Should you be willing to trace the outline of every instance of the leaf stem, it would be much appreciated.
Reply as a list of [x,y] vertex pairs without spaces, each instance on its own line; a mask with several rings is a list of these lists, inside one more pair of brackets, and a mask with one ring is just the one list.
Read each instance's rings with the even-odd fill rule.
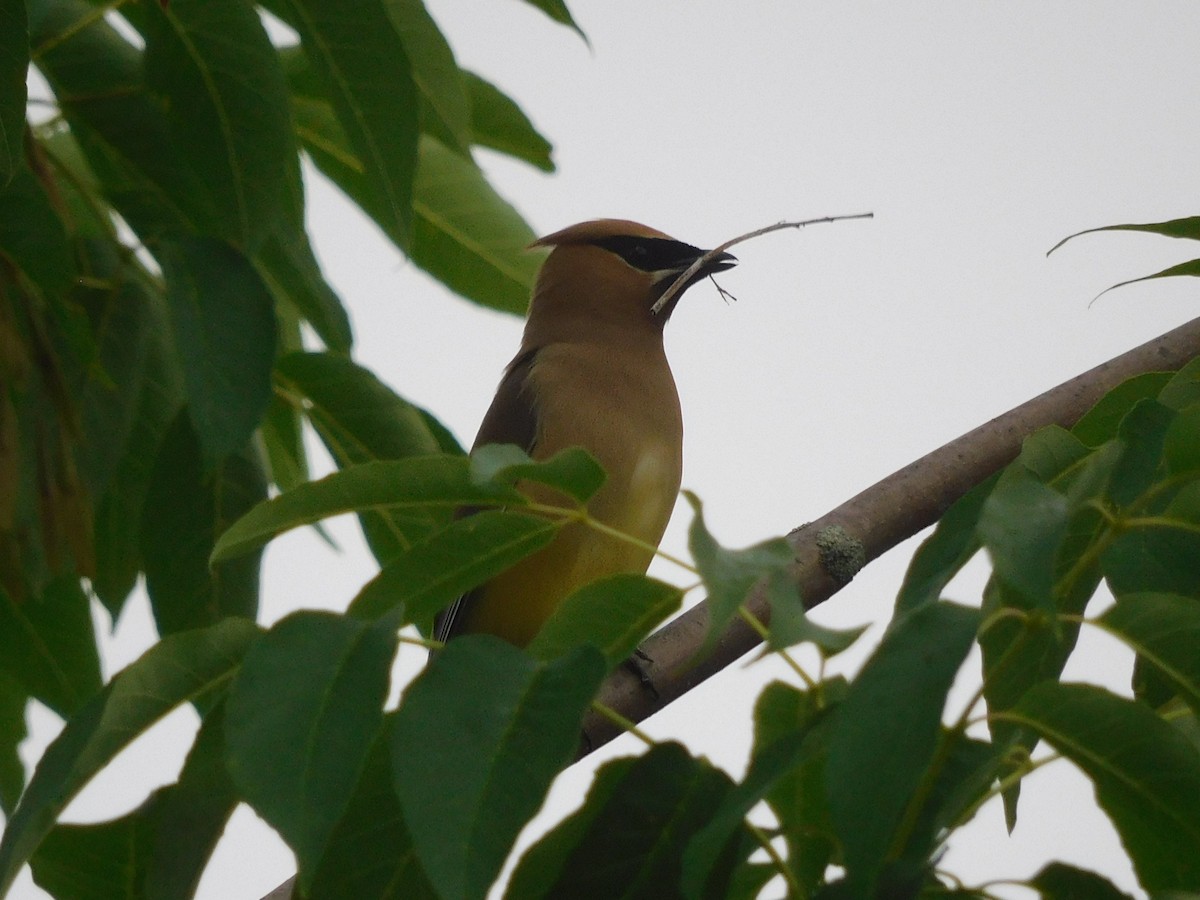
[[35,61],[49,51],[64,43],[106,16],[110,11],[114,11],[130,0],[109,0],[111,1],[95,8],[81,17],[62,31],[51,37],[35,48],[31,48],[30,53],[31,60]]
[[659,547],[613,527],[595,518],[584,508],[573,508],[530,502],[526,508],[532,511],[558,517],[566,521],[576,521],[600,533],[644,550],[668,561],[693,574],[698,575],[698,570],[695,566],[683,559],[660,549]]
[[[818,683],[807,674],[804,670],[785,649],[775,651],[804,683],[807,689],[816,693],[819,687]],[[762,621],[755,616],[745,604],[740,604],[738,608],[738,614],[761,638],[765,644],[769,636],[769,629]]]
[[789,889],[787,896],[798,898],[805,896],[804,890],[796,879],[795,875],[773,845],[770,836],[760,827],[745,819],[744,824],[767,855],[780,877],[784,879]]
[[[1027,776],[1048,763],[1062,759],[1058,753],[1051,753],[1037,761],[1026,755],[1023,762],[1007,776],[999,780],[994,787],[979,797],[976,801],[969,805],[951,826],[949,830],[953,831],[968,821],[977,814],[978,810],[995,797],[1000,796]],[[1004,717],[1001,713],[997,717]]]
[[1122,520],[1122,527],[1127,530],[1138,528],[1150,529],[1155,528],[1176,530],[1200,535],[1200,524],[1180,519],[1174,519],[1167,516],[1157,515],[1159,516],[1139,516]]
[[620,714],[610,707],[595,699],[591,705],[595,711],[616,725],[623,731],[633,735],[650,747],[655,746],[657,742],[638,727],[636,723]]

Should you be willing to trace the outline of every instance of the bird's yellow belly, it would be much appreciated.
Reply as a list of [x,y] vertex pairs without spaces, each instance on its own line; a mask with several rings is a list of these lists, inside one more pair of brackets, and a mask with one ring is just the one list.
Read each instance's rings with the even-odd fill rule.
[[[472,604],[465,631],[493,633],[519,646],[527,644],[557,607],[570,593],[600,578],[619,573],[645,573],[671,514],[679,486],[679,457],[667,445],[655,442],[646,446],[629,471],[613,473],[589,504],[589,513],[604,524],[631,537],[632,541],[605,534],[583,523],[566,524],[550,544],[488,582]],[[555,502],[539,495],[539,502]]]

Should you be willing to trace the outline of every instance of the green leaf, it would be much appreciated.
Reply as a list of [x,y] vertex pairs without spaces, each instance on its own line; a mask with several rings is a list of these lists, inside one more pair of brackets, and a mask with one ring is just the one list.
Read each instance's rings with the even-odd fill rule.
[[[534,845],[519,862],[505,895],[508,900],[536,900],[565,897],[645,898],[679,896],[670,890],[681,883],[684,855],[692,838],[707,825],[734,787],[727,774],[692,756],[677,742],[655,745],[641,757],[618,759],[600,769],[582,807]],[[723,853],[737,851],[737,844],[721,848]]]
[[216,209],[198,174],[183,160],[173,142],[164,113],[144,84],[141,52],[115,31],[89,4],[80,0],[29,0],[31,43],[39,70],[46,76],[84,154],[105,189],[105,196],[147,245],[164,235],[199,230],[219,233]]
[[194,897],[206,865],[239,800],[225,765],[225,739],[226,706],[222,701],[205,717],[176,783],[159,791],[154,799],[150,856],[145,875],[146,896],[163,900],[184,900]]
[[265,480],[253,453],[227,456],[214,471],[206,470],[198,442],[185,412],[180,414],[163,441],[148,484],[142,515],[141,546],[147,588],[160,635],[214,623],[231,614],[253,618],[258,608],[259,556],[250,556],[211,568],[208,561],[216,539],[232,522],[267,494]]
[[287,841],[299,859],[301,887],[307,890],[333,832],[349,802],[382,721],[382,707],[387,695],[390,669],[397,645],[393,621],[372,625],[355,619],[322,612],[297,612],[285,618],[253,644],[245,656],[229,700],[226,731],[228,771],[244,797]]
[[1126,594],[1098,620],[1101,625],[1117,635],[1135,650],[1139,656],[1169,680],[1172,686],[1196,712],[1200,714],[1200,633],[1200,605],[1195,598],[1161,593]]
[[1191,482],[1183,487],[1157,514],[1158,521],[1177,523],[1177,527],[1140,527],[1127,530],[1120,534],[1104,553],[1102,563],[1109,586],[1118,597],[1128,594],[1147,592],[1175,593],[1200,598],[1200,568],[1194,563],[1200,556],[1200,482]]
[[1137,402],[1122,421],[1117,433],[1124,446],[1114,468],[1108,493],[1113,503],[1120,507],[1130,504],[1153,484],[1161,461],[1167,431],[1177,413],[1155,400],[1146,399]]
[[362,897],[377,900],[439,900],[419,864],[393,788],[388,740],[390,714],[385,719],[384,728],[372,746],[354,793],[341,820],[331,835],[307,896],[316,900],[357,900]]
[[758,900],[762,895],[763,888],[778,874],[775,865],[766,863],[748,863],[740,866],[734,873],[724,900]]
[[349,353],[353,343],[353,336],[348,315],[338,295],[326,280],[320,268],[306,234],[286,237],[272,236],[254,259],[260,275],[278,303],[287,305],[311,326],[325,346],[338,353]]
[[25,108],[27,100],[26,78],[29,62],[28,25],[24,1],[0,3],[0,189],[4,186],[21,165],[23,154],[22,140],[25,127]]
[[218,240],[203,238],[184,238],[157,246],[157,255],[163,267],[177,348],[183,365],[184,384],[192,418],[208,459],[213,461],[242,449],[258,426],[271,395],[270,377],[275,355],[277,330],[272,297],[250,261],[233,247]]
[[209,628],[166,637],[120,673],[70,721],[44,754],[17,809],[8,823],[0,845],[0,896],[9,888],[18,871],[52,827],[59,814],[84,785],[134,739],[177,706],[194,700],[224,685],[235,672],[248,645],[258,633],[257,626],[245,619],[230,618]]
[[563,0],[525,0],[529,3],[539,9],[556,22],[568,26],[573,30],[588,44],[588,39],[572,17]]
[[1158,396],[1159,401],[1175,410],[1181,410],[1200,403],[1200,356],[1181,367],[1170,379]]
[[660,624],[681,607],[683,590],[642,575],[618,574],[584,586],[567,597],[554,611],[526,649],[535,658],[548,660],[564,656],[577,645],[590,644],[604,653],[608,670],[612,670],[630,657],[641,642]]
[[[285,303],[306,320],[328,348],[339,353],[349,353],[353,342],[352,330],[347,313],[339,297],[326,280],[317,261],[301,220],[296,229],[286,228],[270,237],[255,258],[260,275],[278,302]],[[303,195],[297,201],[303,205]]]
[[473,449],[471,456],[471,477],[478,483],[515,484],[524,480],[536,482],[558,490],[582,506],[599,490],[606,478],[605,472],[592,455],[581,447],[572,447],[558,452],[548,459],[535,461],[522,449],[512,444],[492,444]]
[[[379,459],[393,459],[439,452],[463,453],[456,441],[428,412],[405,401],[368,370],[341,356],[327,353],[290,353],[277,361],[275,379],[277,388],[298,410],[302,407],[339,467]],[[415,526],[402,515],[388,510],[363,510],[358,514],[369,545],[380,564],[387,563],[410,545],[401,537]],[[422,532],[448,518],[449,510],[437,516],[424,518],[417,529]]]
[[1172,699],[1160,713],[1179,732],[1200,752],[1200,718],[1177,699]]
[[[0,248],[0,293],[4,310],[0,341],[4,344],[0,396],[0,580],[17,603],[42,590],[55,576],[73,571],[88,574],[92,569],[88,496],[76,464],[79,424],[72,388],[80,360],[93,354],[92,341],[80,311],[61,296],[46,295],[8,257],[12,243]],[[19,175],[9,187],[9,193],[22,179]]]
[[[608,803],[629,807],[630,801],[637,799],[629,789],[621,790],[636,766],[648,767],[644,761],[648,755],[641,757],[623,757],[610,761],[598,769],[582,806],[546,834],[519,859],[504,896],[506,900],[538,900],[555,896],[556,883],[566,868],[572,865],[576,848],[591,836],[602,834],[595,825],[606,814]],[[670,755],[689,758],[682,746],[672,742],[651,747],[650,754],[670,746]],[[630,815],[620,823],[621,833],[628,833],[629,826],[634,823],[640,825],[645,817],[639,810],[637,815]],[[640,799],[655,798],[665,782],[651,784]],[[608,873],[608,864],[593,867],[593,875],[602,876]],[[606,885],[597,885],[595,896],[602,896],[601,891]],[[611,863],[615,854],[610,854],[605,863]],[[628,859],[629,854],[621,854],[619,858]],[[672,768],[670,773],[678,773],[678,768]],[[576,873],[576,879],[581,880],[580,873]]]
[[1167,429],[1163,444],[1163,460],[1168,474],[1174,476],[1189,475],[1200,471],[1200,404],[1182,410],[1177,413]]
[[270,400],[260,431],[264,449],[269,463],[271,481],[282,491],[289,490],[310,480],[307,453],[303,440],[302,419],[298,411],[275,395]]
[[802,691],[781,682],[769,684],[759,696],[754,709],[754,756],[785,740],[794,733],[806,735],[803,758],[787,773],[776,780],[764,798],[780,824],[788,849],[788,865],[797,881],[811,893],[824,882],[827,868],[833,859],[837,846],[828,806],[825,773],[829,736],[833,719],[830,713],[844,697],[847,687],[843,679],[837,678],[822,682],[819,693]]
[[1031,728],[1063,755],[1074,761],[1093,782],[1099,803],[1114,824],[1143,887],[1150,891],[1195,889],[1200,882],[1200,755],[1186,738],[1141,703],[1120,698],[1094,686],[1046,682],[1032,689],[1013,710],[1000,715],[1020,726]]
[[478,304],[523,316],[528,306],[530,292],[545,254],[527,249],[536,236],[513,207],[495,191],[475,166],[430,138],[422,138],[414,188],[414,229],[410,255],[414,263],[451,289]]
[[[414,228],[408,252],[416,264],[453,290],[477,304],[523,315],[543,254],[526,250],[535,235],[514,208],[496,193],[476,165],[425,134],[419,141],[413,200]],[[364,174],[364,166],[348,140],[325,97],[311,93],[302,74],[292,74],[293,102],[299,138],[317,166],[375,221],[399,246],[406,246],[403,234],[397,230],[380,195],[373,191]]]
[[578,746],[582,718],[606,671],[601,655],[592,647],[580,647],[568,657],[541,664],[505,642],[487,635],[470,635],[450,642],[405,694],[391,737],[394,784],[421,863],[442,898],[482,898],[499,872],[521,828],[539,808],[554,777],[572,758]]
[[[1096,508],[1103,503],[1124,448],[1122,441],[1109,440],[1091,452],[1078,436],[1057,427],[1040,429],[1025,441],[1020,458],[1000,475],[993,497],[1003,489],[1000,506],[984,509],[993,517],[990,526],[997,533],[992,543],[1004,553],[997,560],[997,572],[984,591],[984,612],[991,624],[980,637],[984,663],[986,697],[990,710],[1008,709],[1037,681],[1058,676],[1075,645],[1079,626],[1065,617],[1082,615],[1101,577],[1091,547],[1106,534],[1107,525]],[[1014,738],[1013,729],[1002,721],[990,721],[989,726],[998,745],[1005,746]],[[1005,795],[1011,825],[1015,820],[1016,788]],[[1027,513],[1031,528],[1024,527]]]
[[[1113,472],[1126,448],[1124,441],[1114,440],[1079,458],[1081,445],[1058,440],[1059,451],[1041,456],[1032,472],[1066,492],[1061,501],[1066,513],[1060,537],[1054,536],[1052,520],[1058,513],[1037,516],[1040,526],[1051,526],[1050,540],[1058,542],[1051,555],[1050,547],[1032,547],[1026,563],[1038,569],[1024,573],[1024,591],[1000,577],[993,577],[985,588],[983,611],[990,624],[980,636],[984,667],[984,694],[990,712],[1011,708],[1035,683],[1059,677],[1076,643],[1079,630],[1077,618],[1083,614],[1102,577],[1093,549],[1097,541],[1107,539],[1108,524],[1096,508],[1106,503]],[[1006,747],[1018,739],[1031,751],[1036,740],[1015,730],[1005,719],[989,718],[988,724],[997,746]],[[1015,826],[1020,783],[1014,783],[1004,793],[1005,809],[1010,829]],[[1053,488],[1028,490],[1029,499],[1037,505],[1045,497],[1042,513],[1060,503],[1044,492]],[[1019,534],[1020,503],[1011,504],[1009,524],[1018,530],[1017,543],[1030,536]],[[1010,567],[1019,571],[1021,563],[1018,555],[1009,559]],[[1017,475],[1021,480],[1031,481],[1031,473]],[[1003,474],[1000,484],[1010,477],[1012,467]],[[1050,594],[1041,595],[1049,578]],[[1024,468],[1025,453],[1015,466]],[[1072,442],[1077,440],[1060,432]]]
[[965,737],[962,733],[942,729],[937,771],[926,799],[914,821],[897,864],[892,867],[892,875],[906,881],[917,878],[937,857],[941,847],[954,832],[965,824],[992,788],[1010,745],[1006,743],[994,744]]
[[139,898],[144,896],[142,881],[150,853],[152,818],[146,805],[117,819],[93,824],[68,824],[55,826],[30,860],[34,882],[52,897],[70,897],[74,900],[107,900],[120,897]]
[[549,543],[558,529],[557,523],[542,517],[504,510],[485,510],[460,519],[390,559],[375,577],[362,588],[349,607],[349,615],[370,619],[377,618],[402,606],[404,622],[415,622],[426,631],[430,631],[435,614],[463,594]]
[[844,863],[849,879],[866,891],[872,890],[887,862],[910,836],[903,830],[911,805],[923,801],[917,790],[931,776],[929,770],[937,749],[947,693],[973,642],[981,619],[979,611],[939,601],[919,607],[892,624],[877,651],[869,658],[837,710],[830,741],[826,777],[831,817],[843,849]]
[[775,741],[765,746],[757,744],[744,780],[725,795],[720,806],[711,816],[708,822],[692,838],[684,855],[681,885],[685,896],[697,900],[705,896],[705,888],[720,863],[730,861],[724,852],[743,830],[745,817],[777,785],[788,776],[813,753],[813,746],[820,742],[808,742],[809,735],[805,730],[795,729],[787,732]]
[[[1020,699],[1030,687],[1044,680],[1059,677],[1078,635],[1078,626],[1056,624],[1055,620],[1043,614],[1031,613],[1025,609],[1022,598],[992,578],[985,589],[983,609],[990,626],[978,636],[983,658],[984,694],[989,712],[1008,709]],[[1005,719],[989,718],[988,726],[995,744],[1006,745],[1019,738],[1025,739],[1026,749],[1031,750],[1036,741],[1018,733]],[[1020,784],[1016,782],[1004,792],[1006,823],[1010,832],[1016,826]],[[1006,769],[1005,775],[1015,774],[1015,764]]]
[[279,329],[279,350],[281,355],[302,351],[304,340],[302,329],[303,324],[302,317],[293,309],[288,308],[286,304],[281,308],[277,310]]
[[1059,862],[1053,862],[1046,865],[1034,875],[1029,884],[1040,892],[1042,900],[1132,900],[1129,895],[1118,890],[1110,881],[1096,873]]
[[418,115],[418,93],[409,56],[383,4],[375,0],[355,0],[332,5],[318,0],[288,0],[289,20],[300,34],[305,55],[332,105],[350,146],[360,163],[365,189],[377,198],[373,206],[387,232],[402,248],[409,244],[413,210],[413,181],[417,163]]
[[1082,235],[1110,231],[1129,231],[1153,233],[1168,237],[1200,240],[1200,217],[1187,217],[1156,223],[1112,225],[1083,230],[1064,238],[1049,251],[1048,255],[1056,250],[1067,242]]
[[0,813],[6,818],[10,817],[25,786],[25,772],[24,765],[18,753],[18,748],[28,735],[25,719],[28,693],[7,671],[0,671]]
[[0,589],[0,670],[4,670],[31,696],[36,698],[63,717],[68,718],[99,690],[102,684],[98,654],[88,600],[76,577],[66,576],[53,581],[39,597],[16,603]]
[[238,800],[225,773],[221,753],[223,745],[223,717],[219,706],[203,723],[177,783],[157,791],[136,810],[118,819],[87,825],[61,824],[54,827],[31,858],[34,880],[53,896],[101,900],[116,897],[151,897],[165,900],[192,898],[209,857]]
[[[719,545],[704,524],[702,504],[695,494],[684,490],[684,496],[693,508],[694,516],[689,532],[689,547],[708,592],[709,628],[697,657],[701,657],[711,650],[750,592],[758,583],[776,576],[787,579],[794,560],[794,552],[786,540],[778,537],[741,550],[730,550]],[[798,593],[793,593],[790,600],[798,606],[803,606]]]
[[48,299],[60,302],[70,287],[75,274],[75,265],[64,227],[39,181],[28,168],[22,167],[0,191],[0,259],[5,258],[32,281]]
[[1173,377],[1170,372],[1150,372],[1135,376],[1121,383],[1107,393],[1072,427],[1071,432],[1088,446],[1094,448],[1117,436],[1120,423],[1139,400],[1156,398]]
[[937,600],[948,583],[975,554],[981,546],[975,530],[984,505],[1001,476],[997,473],[973,488],[952,505],[942,516],[932,534],[921,543],[909,565],[895,603],[896,615],[908,612],[928,602]]
[[98,566],[91,585],[115,621],[142,568],[140,536],[143,505],[163,437],[182,405],[182,376],[178,369],[168,325],[164,298],[151,296],[143,309],[146,316],[146,345],[136,393],[136,406],[123,453],[104,493],[97,504],[94,522],[94,543]]
[[200,179],[216,211],[216,231],[209,234],[229,240],[252,255],[276,228],[283,209],[288,160],[296,151],[289,113],[286,84],[278,57],[253,6],[241,0],[174,0],[170,3],[145,6],[142,33],[145,37],[144,66],[146,85],[158,96],[167,118],[174,145]]
[[[447,513],[457,507],[471,505],[518,506],[524,503],[522,496],[512,488],[488,483],[478,484],[470,478],[467,458],[440,455],[365,463],[351,467],[306,484],[257,505],[222,534],[213,549],[212,562],[221,562],[256,549],[283,532],[335,515],[373,507],[388,507],[418,513],[431,511]],[[422,533],[413,536],[412,541],[424,537]]]
[[77,239],[100,239],[109,249],[117,249],[112,240],[112,224],[109,204],[104,201],[98,179],[85,158],[76,137],[64,122],[53,125],[49,124],[32,129],[37,153],[44,160],[44,164],[53,174],[55,186],[63,203],[62,218],[69,235]]
[[1068,520],[1068,503],[1064,496],[1041,482],[1027,469],[1018,464],[1006,470],[983,505],[976,531],[990,555],[998,577],[1021,595],[1026,608],[1052,610],[1056,559],[1067,530]]
[[109,282],[102,287],[77,286],[71,298],[85,310],[95,345],[91,359],[82,360],[70,390],[77,404],[84,433],[75,457],[92,497],[103,495],[129,448],[129,439],[135,423],[150,344],[165,337],[150,332],[164,323],[154,308],[156,303],[133,270],[120,259],[112,242],[87,238],[77,242],[77,249],[91,278]]
[[796,581],[789,571],[778,569],[769,575],[766,584],[766,595],[771,613],[769,632],[763,654],[784,649],[804,642],[813,643],[824,656],[830,657],[844,651],[856,642],[866,630],[868,625],[847,629],[834,629],[823,626],[811,620],[806,614]]
[[1160,278],[1183,276],[1200,276],[1200,259],[1196,259],[1173,266],[1152,274],[1116,283],[1105,289],[1099,296],[1121,287]]
[[342,356],[328,353],[297,353],[283,355],[276,364],[275,379],[278,386],[295,405],[304,400],[303,408],[340,467],[372,460],[428,455],[445,449],[431,430],[424,411],[406,401],[379,380],[375,374]]
[[[1163,222],[1142,224],[1126,224],[1107,226],[1090,229],[1076,233],[1065,238],[1048,251],[1048,255],[1071,239],[1082,235],[1106,231],[1138,231],[1158,234],[1169,237],[1200,240],[1200,217],[1188,217]],[[1171,267],[1153,274],[1117,283],[1103,291],[1099,296],[1123,286],[1158,278],[1180,276],[1200,276],[1200,258]]]
[[551,157],[552,145],[535,128],[516,102],[494,85],[476,74],[463,71],[470,101],[472,138],[476,144],[526,162],[545,172],[555,172],[555,165]]
[[471,140],[471,110],[463,77],[448,43],[421,0],[383,0],[386,12],[402,42],[412,66],[412,76],[426,103],[427,114],[434,116],[438,125],[437,132],[450,138],[448,143],[468,153]]
[[1063,476],[1069,475],[1076,466],[1088,457],[1089,449],[1077,435],[1056,425],[1050,425],[1039,429],[1024,439],[1018,462],[1048,485]]

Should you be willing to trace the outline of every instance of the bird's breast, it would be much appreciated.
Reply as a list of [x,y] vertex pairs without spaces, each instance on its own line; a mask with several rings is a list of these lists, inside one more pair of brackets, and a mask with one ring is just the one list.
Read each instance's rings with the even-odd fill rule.
[[644,540],[658,541],[679,489],[682,464],[682,423],[677,389],[660,344],[646,348],[621,348],[594,346],[554,346],[541,351],[531,373],[538,415],[535,455],[541,459],[570,446],[582,446],[595,456],[605,470],[608,478],[589,508],[614,527],[626,526]]
[[611,495],[598,497],[592,512],[614,527],[647,542],[656,543],[660,540],[674,506],[680,483],[680,468],[678,454],[674,448],[662,443],[651,441],[639,448],[625,473],[618,473],[609,487]]
[[[680,484],[682,463],[682,425],[677,392],[660,345],[657,353],[622,347],[554,345],[539,350],[527,376],[537,420],[533,456],[542,460],[567,447],[581,446],[595,456],[606,472],[606,481],[588,503],[588,513],[606,525],[637,540],[620,539],[577,522],[564,525],[550,544],[489,581],[473,599],[464,630],[494,633],[523,646],[565,597],[594,580],[617,573],[645,573],[672,513]],[[542,484],[523,484],[519,487],[537,502],[570,505],[560,494]]]
[[[676,387],[660,345],[649,349],[581,346],[548,348],[540,355],[532,373],[539,409],[537,456],[544,457],[570,446],[582,446],[595,456],[606,472],[606,481],[587,506],[591,514],[606,524],[652,546],[658,544],[669,520],[679,490],[682,466],[682,423]],[[581,574],[594,573],[594,577],[609,571],[644,571],[651,554],[631,543],[602,539],[594,532],[585,540],[577,561]]]

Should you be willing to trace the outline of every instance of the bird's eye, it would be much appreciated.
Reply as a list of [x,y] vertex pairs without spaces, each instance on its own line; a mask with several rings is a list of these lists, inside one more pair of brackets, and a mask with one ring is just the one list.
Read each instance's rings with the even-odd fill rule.
[[633,268],[646,272],[656,272],[670,270],[689,263],[700,255],[701,251],[694,247],[668,238],[659,238],[628,235],[614,235],[595,239],[591,243],[607,250],[618,256]]

